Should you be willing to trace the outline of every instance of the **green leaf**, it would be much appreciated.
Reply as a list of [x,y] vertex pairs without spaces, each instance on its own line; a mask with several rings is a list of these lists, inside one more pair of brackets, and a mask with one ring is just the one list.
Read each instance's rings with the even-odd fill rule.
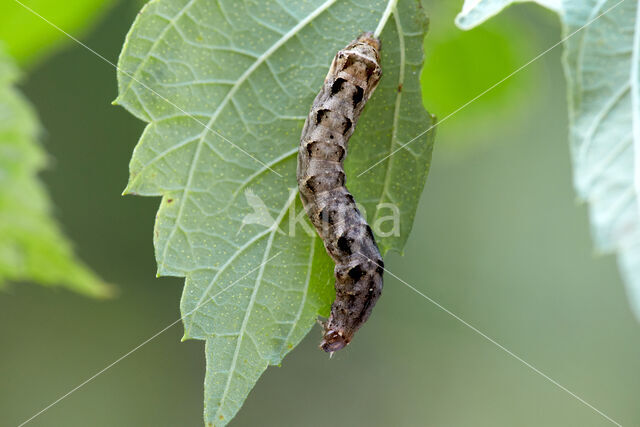
[[61,232],[51,215],[50,202],[44,189],[37,179],[37,173],[45,164],[45,154],[37,142],[39,127],[35,114],[27,102],[13,86],[18,75],[17,69],[7,55],[0,48],[0,285],[9,281],[32,281],[45,285],[60,285],[77,292],[96,297],[104,297],[110,295],[110,289],[85,266],[73,256],[71,246]]
[[[52,23],[78,38],[78,32],[88,29],[91,23],[101,16],[113,2],[112,0],[68,0],[63,3],[53,0],[5,0],[0,5],[0,39],[6,43],[8,53],[21,65],[26,65],[41,57],[46,52],[63,42],[69,42],[69,38],[50,24]],[[33,12],[26,9],[31,8]],[[42,17],[37,16],[34,12]]]
[[[433,132],[425,133],[391,157],[384,158],[434,124],[432,118],[422,107],[419,78],[422,61],[422,44],[426,22],[418,2],[381,0],[261,1],[160,0],[149,3],[138,17],[127,38],[119,63],[119,96],[116,102],[149,123],[132,157],[127,193],[163,197],[156,221],[154,241],[159,274],[187,277],[181,304],[186,338],[206,339],[205,422],[224,426],[235,414],[267,365],[276,365],[309,332],[318,315],[327,315],[334,295],[332,264],[301,208],[295,175],[297,148],[303,123],[335,53],[363,31],[376,29],[383,18],[388,20],[381,35],[383,79],[364,112],[350,143],[346,166],[349,187],[366,211],[371,224],[378,223],[385,234],[390,230],[385,217],[393,213],[385,203],[395,203],[401,215],[398,234],[377,237],[382,251],[401,249],[408,236],[429,166],[433,142]],[[361,176],[356,176],[381,160],[378,165]]]
[[[589,203],[592,232],[597,250],[602,253],[617,253],[619,266],[636,316],[640,319],[640,204],[637,199],[640,188],[640,78],[638,71],[640,60],[640,24],[638,2],[614,0],[562,0],[559,9],[564,28],[565,50],[563,62],[568,84],[571,150],[576,191],[581,199]],[[473,26],[490,16],[479,9],[467,11],[464,26]],[[499,2],[485,1],[486,7]]]
[[462,11],[456,18],[456,24],[462,29],[466,30],[474,28],[484,22],[491,17],[496,15],[508,6],[514,3],[520,3],[529,1],[533,1],[556,12],[560,12],[562,5],[562,0],[465,0]]

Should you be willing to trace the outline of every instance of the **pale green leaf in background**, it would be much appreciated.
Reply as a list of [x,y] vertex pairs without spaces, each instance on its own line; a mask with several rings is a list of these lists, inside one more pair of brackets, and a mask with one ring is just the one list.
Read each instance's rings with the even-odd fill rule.
[[[431,116],[423,109],[419,80],[426,20],[417,1],[349,0],[301,1],[241,1],[163,0],[149,2],[132,26],[119,61],[119,96],[116,102],[149,123],[132,157],[127,193],[163,197],[156,221],[154,242],[159,275],[186,276],[181,306],[187,338],[206,339],[205,422],[224,426],[236,413],[266,366],[277,364],[309,332],[318,315],[326,315],[334,295],[332,264],[316,234],[312,231],[299,202],[295,175],[297,149],[302,126],[335,53],[362,32],[376,30],[386,10],[391,13],[381,35],[383,79],[366,109],[351,140],[346,165],[349,188],[365,210],[369,221],[387,232],[385,219],[393,210],[385,205],[393,202],[400,211],[400,234],[377,237],[382,251],[402,249],[410,230],[429,167],[434,133],[427,133],[359,178],[354,177],[434,124]],[[254,218],[257,212],[276,221],[269,227]]]
[[456,24],[462,29],[468,30],[481,24],[491,17],[496,15],[508,6],[514,3],[519,3],[533,1],[554,11],[559,12],[562,6],[562,0],[465,0],[462,10],[456,18]]
[[0,286],[7,282],[30,281],[49,286],[59,285],[83,294],[98,297],[110,296],[110,288],[83,264],[75,258],[70,244],[61,232],[51,214],[50,202],[45,190],[38,180],[37,173],[46,165],[46,156],[38,143],[39,127],[37,117],[28,103],[14,87],[18,72],[13,62],[0,48]]
[[[575,186],[580,198],[589,204],[592,229],[596,247],[602,253],[617,253],[621,272],[626,284],[631,304],[637,316],[640,317],[640,206],[638,202],[637,177],[640,146],[640,77],[638,70],[640,63],[640,20],[638,16],[638,2],[630,0],[563,0],[551,6],[558,11],[564,28],[564,67],[567,78],[570,125],[570,138]],[[458,23],[463,29],[477,25],[497,12],[496,5],[509,2],[493,1],[479,2],[477,9],[466,9],[459,17]]]
[[22,66],[28,65],[37,60],[42,59],[45,54],[64,42],[69,43],[68,37],[43,19],[38,18],[24,6],[32,9],[49,21],[75,36],[80,36],[79,33],[89,28],[91,24],[104,14],[110,5],[114,3],[113,0],[70,0],[62,2],[53,0],[3,0],[0,4],[0,40],[5,42],[8,53]]
[[[633,179],[638,173],[637,159],[640,148],[640,103],[640,77],[637,72],[640,61],[638,6],[636,1],[626,0],[586,27],[566,42],[564,64],[569,86],[570,131],[575,185],[579,196],[589,203],[593,234],[597,248],[603,252],[617,252],[619,265],[635,312],[640,318],[640,214],[637,189]],[[563,0],[565,34],[569,34],[591,21],[621,1],[585,0]]]

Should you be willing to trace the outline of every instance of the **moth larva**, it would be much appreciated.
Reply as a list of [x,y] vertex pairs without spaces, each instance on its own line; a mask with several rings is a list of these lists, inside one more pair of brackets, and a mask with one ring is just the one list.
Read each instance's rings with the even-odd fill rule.
[[381,76],[380,59],[380,41],[370,33],[364,33],[336,55],[320,92],[315,99],[303,128],[298,156],[297,180],[301,198],[306,212],[323,241],[327,251],[335,263],[335,281],[336,298],[332,306],[330,318],[324,324],[324,336],[320,346],[325,352],[332,352],[342,349],[350,342],[355,332],[365,323],[382,291],[383,262],[371,229],[357,208],[354,199],[345,186],[346,178],[343,165],[349,139],[367,101],[377,86]]

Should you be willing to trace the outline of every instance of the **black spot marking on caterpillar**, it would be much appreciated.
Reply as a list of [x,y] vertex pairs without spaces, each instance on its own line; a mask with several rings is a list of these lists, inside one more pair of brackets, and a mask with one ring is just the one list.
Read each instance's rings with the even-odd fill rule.
[[348,118],[345,117],[345,120],[343,126],[342,134],[345,135],[347,135],[346,134],[352,126],[352,121]]
[[316,125],[320,124],[325,116],[329,111],[328,109],[320,109],[322,110],[318,110],[316,114]]
[[352,252],[351,248],[351,244],[348,238],[344,236],[342,236],[338,238],[337,244],[339,249],[344,252],[348,254],[351,254]]
[[349,138],[355,127],[363,109],[377,86],[381,77],[380,60],[380,41],[370,33],[365,33],[336,54],[322,88],[314,101],[304,126],[299,147],[297,179],[301,198],[306,211],[334,262],[336,298],[332,305],[330,318],[324,323],[324,335],[320,347],[327,352],[337,351],[349,344],[354,334],[367,320],[382,291],[382,259],[372,231],[358,210],[353,197],[345,187],[345,175],[343,165]]
[[307,144],[307,151],[310,157],[311,156],[313,155],[313,148],[316,143],[317,142],[313,141]]
[[315,177],[311,177],[307,180],[306,180],[304,184],[308,190],[312,191],[310,192],[315,192],[316,184],[315,186],[315,181],[316,181]]
[[364,91],[361,87],[357,86],[352,98],[354,108],[362,101],[364,93]]
[[355,204],[355,200],[351,194],[349,193],[348,192],[345,196],[350,203]]
[[377,261],[375,261],[376,265],[376,270],[381,276],[384,271],[384,263],[381,257]]
[[367,224],[366,223],[365,229],[367,234],[370,239],[374,239],[373,231],[372,231],[371,227]]
[[334,95],[339,92],[342,88],[343,83],[347,82],[346,81],[345,79],[341,78],[337,78],[332,85],[331,92],[332,95]]
[[362,269],[360,265],[357,265],[348,271],[348,275],[355,281],[359,280],[362,276],[366,274],[366,272]]
[[334,224],[334,222],[333,218],[334,212],[332,212],[331,208],[324,208],[319,214],[319,220],[320,220],[330,225]]

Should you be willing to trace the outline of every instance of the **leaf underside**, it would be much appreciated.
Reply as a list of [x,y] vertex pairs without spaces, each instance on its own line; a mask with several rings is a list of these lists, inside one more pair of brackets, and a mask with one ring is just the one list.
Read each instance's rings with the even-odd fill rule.
[[562,0],[465,0],[462,11],[456,18],[456,23],[461,29],[468,30],[477,26],[499,13],[508,6],[514,3],[531,2],[537,3],[554,11],[559,12],[562,6]]
[[[640,25],[638,3],[634,1],[606,0],[560,0],[557,9],[564,27],[564,54],[563,63],[568,84],[571,153],[574,172],[574,184],[579,197],[589,204],[591,225],[596,247],[601,253],[617,253],[619,266],[636,316],[640,319],[640,206],[638,202],[638,171],[636,158],[640,158],[640,107]],[[491,16],[481,8],[514,1],[482,0],[480,7],[462,12],[457,21],[463,28],[475,26]]]
[[636,315],[640,317],[640,209],[637,190],[634,185],[634,177],[638,172],[634,164],[634,155],[640,147],[640,129],[634,132],[635,126],[640,126],[640,106],[632,99],[640,97],[640,76],[636,73],[640,61],[640,46],[635,45],[640,37],[637,1],[625,1],[594,22],[598,16],[614,6],[619,1],[586,0],[563,0],[565,33],[569,34],[593,21],[566,42],[564,64],[569,86],[569,103],[571,123],[571,143],[575,185],[580,197],[589,203],[592,230],[597,248],[603,252],[617,252],[619,265]]
[[111,295],[111,288],[74,257],[71,245],[59,229],[51,214],[50,201],[43,186],[38,180],[37,174],[46,164],[46,155],[38,143],[39,126],[37,118],[29,104],[14,87],[18,72],[12,60],[4,52],[0,44],[0,287],[7,282],[29,281],[48,286],[58,285],[89,296],[104,297]]
[[[186,337],[206,340],[205,423],[224,426],[236,413],[266,366],[276,364],[309,332],[318,315],[327,315],[334,296],[332,263],[306,219],[299,200],[295,175],[297,148],[304,120],[337,51],[362,32],[376,28],[388,3],[384,1],[248,1],[163,0],[150,2],[138,17],[127,38],[119,63],[119,96],[116,102],[149,123],[133,153],[126,193],[163,197],[156,219],[154,242],[159,275],[186,276],[181,306]],[[395,203],[401,212],[399,236],[377,237],[382,251],[401,250],[408,236],[429,167],[434,135],[430,131],[359,178],[355,176],[431,126],[434,121],[422,106],[419,81],[425,20],[417,1],[401,1],[381,34],[383,79],[364,111],[350,145],[346,165],[349,188],[364,209],[370,222],[383,221],[390,211],[376,208],[382,203]],[[259,209],[274,222],[245,221]]]

